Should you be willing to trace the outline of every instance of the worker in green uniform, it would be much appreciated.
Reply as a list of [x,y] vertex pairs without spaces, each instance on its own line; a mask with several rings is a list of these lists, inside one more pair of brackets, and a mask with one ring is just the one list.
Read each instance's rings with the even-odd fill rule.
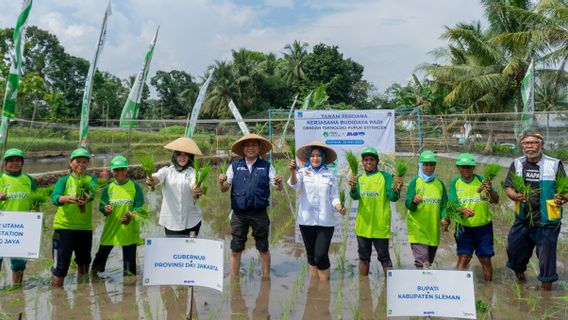
[[445,208],[447,201],[447,194],[446,189],[442,181],[437,178],[435,172],[437,160],[435,154],[431,150],[426,150],[420,154],[419,161],[419,170],[418,175],[410,181],[407,192],[405,204],[407,208],[407,218],[408,240],[411,245],[412,252],[415,260],[414,263],[417,269],[425,268],[426,269],[433,264],[438,246],[440,242],[440,236],[441,222],[445,214]]
[[103,189],[101,199],[99,203],[99,211],[106,216],[103,230],[98,251],[95,256],[91,269],[93,273],[104,272],[107,260],[110,253],[114,246],[122,246],[123,258],[123,276],[136,275],[136,249],[137,245],[141,245],[145,243],[140,236],[140,228],[138,220],[139,212],[144,203],[143,193],[138,183],[132,180],[127,177],[128,167],[128,162],[126,158],[122,156],[116,156],[111,161],[111,168],[114,180]]
[[[0,176],[0,211],[30,211],[31,204],[28,198],[29,194],[37,188],[35,180],[27,174],[22,172],[24,163],[24,154],[20,149],[12,148],[5,151],[3,156],[5,172]],[[22,284],[23,276],[27,261],[23,259],[12,258],[10,259],[12,274],[12,280],[14,285]],[[2,258],[0,258],[0,267],[2,263]]]

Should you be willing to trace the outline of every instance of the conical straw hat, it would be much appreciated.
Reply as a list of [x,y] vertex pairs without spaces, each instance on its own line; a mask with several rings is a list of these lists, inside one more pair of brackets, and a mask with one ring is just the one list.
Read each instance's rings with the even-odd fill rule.
[[250,133],[245,135],[236,141],[231,147],[231,151],[236,154],[240,156],[244,156],[243,148],[245,141],[250,140],[257,140],[260,145],[260,155],[268,153],[273,147],[271,142],[267,139],[259,135],[255,134],[250,134]]
[[186,137],[181,137],[164,146],[164,148],[171,150],[184,152],[187,153],[201,156],[202,155],[203,155],[201,151],[193,139]]
[[297,150],[297,155],[298,159],[304,161],[306,160],[308,155],[307,153],[314,147],[320,148],[326,154],[325,159],[327,164],[331,163],[337,159],[337,155],[335,151],[326,145],[322,142],[318,140],[315,140],[303,146]]

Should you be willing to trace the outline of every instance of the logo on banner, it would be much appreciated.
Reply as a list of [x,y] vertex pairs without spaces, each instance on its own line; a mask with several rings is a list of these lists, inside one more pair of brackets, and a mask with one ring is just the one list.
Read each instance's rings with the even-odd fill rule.
[[347,132],[347,136],[365,136],[365,132],[359,131],[361,132]]
[[301,111],[300,110],[297,114],[297,115],[299,118],[303,117],[303,112]]

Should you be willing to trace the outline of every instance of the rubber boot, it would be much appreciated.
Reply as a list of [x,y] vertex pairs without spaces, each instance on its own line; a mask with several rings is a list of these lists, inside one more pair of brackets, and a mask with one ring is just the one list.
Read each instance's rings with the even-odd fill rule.
[[21,286],[23,279],[23,271],[12,271],[12,282],[14,287]]
[[360,276],[368,276],[369,272],[369,263],[361,261],[360,260],[359,266]]
[[52,275],[52,279],[51,280],[52,286],[57,287],[63,287],[64,283],[64,279],[63,277],[59,277],[54,275]]

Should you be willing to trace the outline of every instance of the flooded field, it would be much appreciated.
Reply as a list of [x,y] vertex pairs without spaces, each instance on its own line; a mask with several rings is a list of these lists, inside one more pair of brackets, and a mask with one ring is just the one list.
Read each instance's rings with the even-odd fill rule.
[[[48,208],[44,224],[41,259],[28,262],[23,288],[10,289],[11,276],[6,260],[0,276],[0,319],[185,319],[191,311],[195,319],[386,319],[386,284],[374,252],[370,277],[358,278],[357,242],[351,240],[332,245],[331,254],[332,273],[330,283],[311,280],[307,270],[303,245],[295,242],[294,231],[295,220],[289,205],[294,206],[294,195],[290,189],[286,192],[273,192],[271,235],[272,270],[270,280],[262,280],[259,260],[253,241],[249,241],[243,256],[240,281],[231,284],[230,278],[226,276],[223,294],[208,288],[194,288],[194,304],[190,305],[190,292],[187,287],[143,286],[142,281],[144,247],[138,247],[138,279],[123,282],[121,249],[114,248],[102,278],[91,277],[88,281],[78,283],[73,265],[63,289],[52,289],[50,283],[52,221],[54,208]],[[494,281],[488,284],[483,281],[479,262],[474,257],[471,268],[475,276],[475,289],[479,319],[568,319],[568,238],[566,230],[562,230],[558,248],[558,272],[561,280],[554,283],[552,292],[537,291],[538,261],[534,255],[527,271],[528,283],[517,284],[510,270],[505,267],[506,257],[505,247],[507,235],[513,219],[509,201],[501,194],[502,205],[493,207],[496,255],[493,259]],[[212,173],[209,178],[209,194],[199,201],[205,210],[204,223],[199,237],[222,239],[228,248],[230,239],[229,212],[229,195],[218,192]],[[401,200],[397,205],[398,213],[393,216],[390,254],[396,269],[414,269],[413,260],[406,234],[405,211]],[[454,238],[451,233],[442,233],[442,240],[433,269],[453,269],[456,262]],[[436,170],[446,184],[458,172],[449,160],[441,160]],[[103,224],[102,215],[97,213],[92,252],[96,252]],[[160,191],[146,194],[146,200],[153,212],[159,211]],[[163,229],[154,224],[144,229],[143,236],[148,237],[163,236]],[[281,160],[277,170],[287,178],[286,160]],[[228,275],[228,249],[226,250],[225,274]],[[412,158],[410,167],[415,167],[416,160]],[[481,165],[476,172],[483,173]],[[505,170],[497,180],[502,180]],[[409,174],[407,181],[413,177]]]

